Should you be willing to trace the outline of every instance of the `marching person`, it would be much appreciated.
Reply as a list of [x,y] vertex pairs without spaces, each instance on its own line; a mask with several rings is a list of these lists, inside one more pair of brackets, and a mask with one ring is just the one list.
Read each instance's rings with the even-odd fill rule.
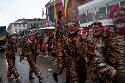
[[[95,57],[93,57],[93,61],[92,59],[90,67],[91,69],[92,79],[94,83],[111,83],[113,78],[114,75],[115,77],[116,72],[115,65],[116,67],[117,55],[118,54],[115,50],[114,52],[114,49],[118,51],[116,43],[117,43],[115,39],[115,34],[108,31],[107,32],[107,27],[103,27],[102,24],[103,23],[98,22],[94,22],[92,25],[91,29],[92,27],[92,29],[90,33],[91,33],[91,38],[90,36],[89,40],[94,43],[95,47]],[[101,64],[102,68],[98,66]],[[106,76],[104,75],[108,75],[108,79]],[[109,74],[107,73],[111,73],[111,75]],[[97,63],[96,61],[97,58]],[[101,61],[98,61],[99,60]]]
[[[77,42],[79,41],[77,41],[79,38],[78,31],[75,29],[76,27],[74,23],[70,23],[72,24],[68,25],[70,32],[69,30],[68,34],[61,34],[64,32],[58,33],[57,32],[58,36],[57,34],[58,37],[57,42],[59,42],[55,44],[57,44],[57,49],[56,47],[57,52],[56,57],[57,55],[56,59],[57,57],[57,63],[58,65],[57,72],[53,74],[54,77],[57,82],[59,80],[55,77],[61,74],[64,69],[66,72],[66,83],[84,83],[86,79],[86,66],[85,59],[82,57],[81,56],[79,52],[79,50],[77,46]],[[59,25],[58,28],[60,28]]]
[[37,55],[38,57],[37,46],[38,42],[37,41],[37,37],[36,36],[38,35],[35,34],[30,35],[28,36],[28,40],[31,41],[32,45],[31,43],[32,46],[31,50],[33,53],[33,59],[35,62],[36,64]]
[[27,41],[25,37],[22,37],[21,42],[20,40],[20,44],[21,50],[20,48],[21,52],[20,57],[20,62],[23,60],[26,55],[27,51],[26,43]]
[[[125,63],[124,57],[125,59],[125,54],[123,53],[125,53],[124,49],[125,45],[125,8],[120,8],[122,9],[115,10],[114,14],[113,15],[113,22],[114,20],[115,30],[113,31],[109,31],[107,30],[106,32],[106,27],[104,28],[101,23],[97,22],[99,23],[94,23],[92,27],[93,29],[93,39],[90,41],[93,41],[95,44],[97,50],[98,48],[98,52],[96,52],[96,55],[100,56],[101,62],[101,63],[97,61],[98,63],[97,62],[94,66],[94,63],[93,63],[90,65],[92,72],[94,76],[92,77],[94,77],[93,81],[96,83],[124,83],[125,81],[125,65],[124,67]],[[100,63],[99,65],[103,67],[101,68],[96,64]],[[92,60],[91,62],[92,62],[96,62]]]
[[16,78],[14,79],[19,79],[19,75],[16,68],[15,67],[15,52],[16,54],[14,43],[13,44],[12,39],[10,35],[7,35],[6,38],[5,50],[7,62],[8,62],[8,68],[7,77],[11,77],[12,75]]
[[42,79],[43,79],[41,76],[41,72],[39,70],[36,66],[36,63],[34,59],[34,50],[33,43],[28,39],[27,43],[26,41],[27,47],[27,55],[26,55],[28,62],[30,66],[29,73],[29,79],[34,79],[33,74],[34,73],[38,78],[40,83],[42,83]]
[[56,57],[58,66],[56,72],[53,73],[54,80],[58,82],[58,75],[61,75],[64,69],[66,72],[66,83],[78,83],[78,77],[76,69],[76,58],[77,56],[75,58],[75,54],[73,54],[77,51],[74,52],[74,49],[77,47],[73,46],[75,44],[71,42],[73,41],[69,39],[72,37],[69,38],[69,35],[67,34],[68,35],[64,34],[64,33],[62,29],[64,28],[62,17],[63,15],[62,16],[62,11],[59,11],[58,14],[58,20],[56,26],[55,24],[56,28],[56,32],[55,36],[56,44]]
[[115,27],[115,30],[118,40],[117,39],[119,46],[117,46],[119,50],[120,51],[116,51],[120,53],[117,54],[118,59],[117,57],[117,66],[116,64],[117,73],[113,81],[113,83],[124,83],[125,81],[124,77],[125,79],[125,49],[124,51],[125,47],[125,8],[120,8],[116,10],[115,11],[113,15],[113,19]]

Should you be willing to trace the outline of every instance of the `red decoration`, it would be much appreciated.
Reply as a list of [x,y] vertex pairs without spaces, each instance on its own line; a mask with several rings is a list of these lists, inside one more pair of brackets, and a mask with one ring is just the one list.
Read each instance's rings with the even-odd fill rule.
[[109,18],[113,18],[113,14],[118,10],[118,6],[116,5],[112,5],[111,9],[108,14],[108,18],[111,19]]

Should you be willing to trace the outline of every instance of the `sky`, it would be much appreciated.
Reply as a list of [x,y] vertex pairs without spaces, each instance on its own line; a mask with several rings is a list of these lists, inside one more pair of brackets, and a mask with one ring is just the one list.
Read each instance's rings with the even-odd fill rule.
[[[51,0],[0,0],[0,26],[7,26],[11,23],[17,20],[18,19],[26,18],[26,19],[41,18],[42,18],[42,9],[43,7],[45,13],[45,4]],[[45,14],[44,17],[45,19]]]

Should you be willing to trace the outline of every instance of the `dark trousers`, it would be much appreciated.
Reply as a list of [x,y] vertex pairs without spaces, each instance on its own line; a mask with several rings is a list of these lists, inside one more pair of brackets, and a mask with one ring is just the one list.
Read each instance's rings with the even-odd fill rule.
[[77,73],[79,78],[79,82],[77,83],[85,83],[85,82],[87,78],[87,72],[86,67],[86,63],[84,59],[85,58],[81,58],[81,56],[77,62]]

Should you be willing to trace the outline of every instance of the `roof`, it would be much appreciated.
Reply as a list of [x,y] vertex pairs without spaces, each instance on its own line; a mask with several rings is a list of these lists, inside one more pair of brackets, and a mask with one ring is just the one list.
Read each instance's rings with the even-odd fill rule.
[[15,23],[25,23],[31,21],[44,21],[45,19],[38,18],[30,19],[26,19],[22,18],[24,19],[19,19],[14,22]]

